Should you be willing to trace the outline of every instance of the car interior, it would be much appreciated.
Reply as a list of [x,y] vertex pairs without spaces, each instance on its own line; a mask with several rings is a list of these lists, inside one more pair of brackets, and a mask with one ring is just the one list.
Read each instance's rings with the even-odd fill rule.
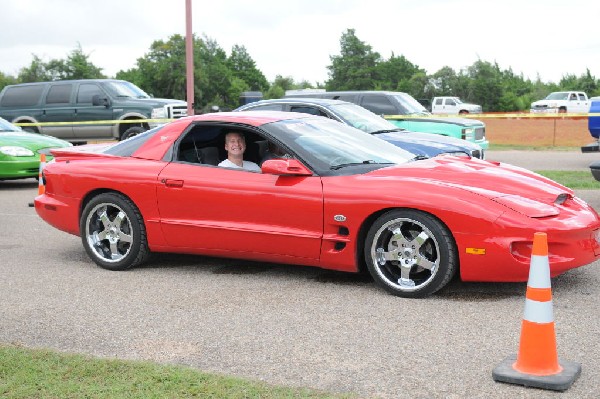
[[227,154],[224,147],[225,139],[225,134],[231,131],[238,131],[244,134],[246,143],[246,149],[244,155],[244,160],[250,161],[260,165],[268,149],[268,141],[256,133],[230,127],[216,126],[194,126],[179,143],[177,153],[176,161],[190,163],[202,164],[216,166],[223,160],[227,158]]

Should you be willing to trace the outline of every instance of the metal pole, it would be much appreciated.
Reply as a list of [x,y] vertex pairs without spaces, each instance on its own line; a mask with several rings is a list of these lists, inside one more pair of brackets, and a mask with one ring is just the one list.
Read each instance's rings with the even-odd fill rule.
[[187,104],[187,115],[189,116],[194,115],[194,77],[193,54],[193,46],[192,23],[192,11],[191,0],[186,0],[186,82]]

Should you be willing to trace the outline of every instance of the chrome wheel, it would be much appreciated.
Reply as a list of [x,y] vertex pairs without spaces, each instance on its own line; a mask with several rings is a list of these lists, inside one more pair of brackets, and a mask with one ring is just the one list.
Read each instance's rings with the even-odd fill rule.
[[81,239],[86,251],[95,263],[104,268],[111,270],[124,270],[144,262],[150,254],[147,241],[145,228],[141,214],[133,202],[121,194],[112,192],[100,194],[90,200],[84,208],[80,222]]
[[131,223],[125,212],[115,204],[101,203],[94,207],[88,215],[86,222],[86,235],[89,246],[96,256],[107,262],[112,263],[119,262],[129,254],[133,240]]
[[377,282],[389,291],[399,296],[416,297],[424,296],[434,292],[445,286],[456,270],[457,257],[454,243],[449,232],[438,220],[427,214],[420,212],[407,210],[389,212],[378,219],[371,228],[367,238],[367,245],[365,249],[367,263],[369,270]]

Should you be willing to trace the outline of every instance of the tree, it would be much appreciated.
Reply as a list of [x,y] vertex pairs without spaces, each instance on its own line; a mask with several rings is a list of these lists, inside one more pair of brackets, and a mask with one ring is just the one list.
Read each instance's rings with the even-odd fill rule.
[[22,67],[18,74],[17,80],[22,83],[45,81],[52,80],[49,74],[47,71],[45,63],[37,55],[33,54],[33,58],[31,64],[27,67]]
[[227,60],[227,64],[234,76],[244,81],[248,86],[250,90],[257,91],[264,91],[268,90],[269,84],[267,80],[261,71],[257,69],[254,61],[250,56],[244,46],[234,45],[231,54]]
[[366,44],[358,39],[354,29],[348,29],[342,36],[340,42],[341,50],[339,56],[330,56],[331,64],[328,66],[330,79],[325,83],[328,90],[369,90],[374,88],[378,80],[377,75],[377,66],[381,61],[381,57],[379,53],[373,51],[371,46]]
[[66,59],[53,59],[45,64],[37,55],[33,55],[33,59],[29,67],[25,67],[21,69],[18,76],[18,80],[23,83],[32,82],[56,80],[87,79],[105,78],[101,71],[102,69],[94,65],[89,59],[89,55],[85,54],[79,43],[76,48],[69,53]]
[[425,74],[425,71],[409,61],[403,55],[398,57],[392,53],[390,59],[377,63],[376,70],[377,85],[378,89],[383,90],[409,92],[411,89],[411,84],[410,82],[414,75],[421,73]]
[[5,73],[0,72],[0,92],[5,86],[10,85],[16,83],[16,78],[15,78],[11,76],[3,74]]

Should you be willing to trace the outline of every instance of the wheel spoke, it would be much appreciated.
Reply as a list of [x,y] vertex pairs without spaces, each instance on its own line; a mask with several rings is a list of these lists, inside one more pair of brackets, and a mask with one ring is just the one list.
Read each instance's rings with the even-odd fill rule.
[[107,239],[107,231],[105,228],[105,230],[94,232],[95,240],[96,241],[98,242],[102,240]]
[[411,245],[415,245],[415,249],[417,250],[430,238],[428,234],[424,231],[423,230],[420,234],[411,241]]
[[122,211],[120,211],[113,221],[114,226],[119,227],[122,223],[127,217],[125,213]]
[[119,233],[119,241],[127,242],[128,243],[132,243],[133,239],[131,235],[124,233],[121,230]]
[[383,265],[384,264],[388,261],[397,261],[398,259],[398,251],[394,250],[387,252],[382,248],[377,248],[376,250],[378,262]]
[[116,260],[122,257],[118,250],[118,241],[111,241],[110,244],[111,259]]
[[102,209],[98,211],[98,217],[104,228],[106,230],[109,226],[111,222],[108,216],[106,207],[103,207]]
[[416,264],[421,267],[428,270],[433,271],[435,270],[436,264],[436,263],[429,260],[422,255],[418,255],[418,256]]

